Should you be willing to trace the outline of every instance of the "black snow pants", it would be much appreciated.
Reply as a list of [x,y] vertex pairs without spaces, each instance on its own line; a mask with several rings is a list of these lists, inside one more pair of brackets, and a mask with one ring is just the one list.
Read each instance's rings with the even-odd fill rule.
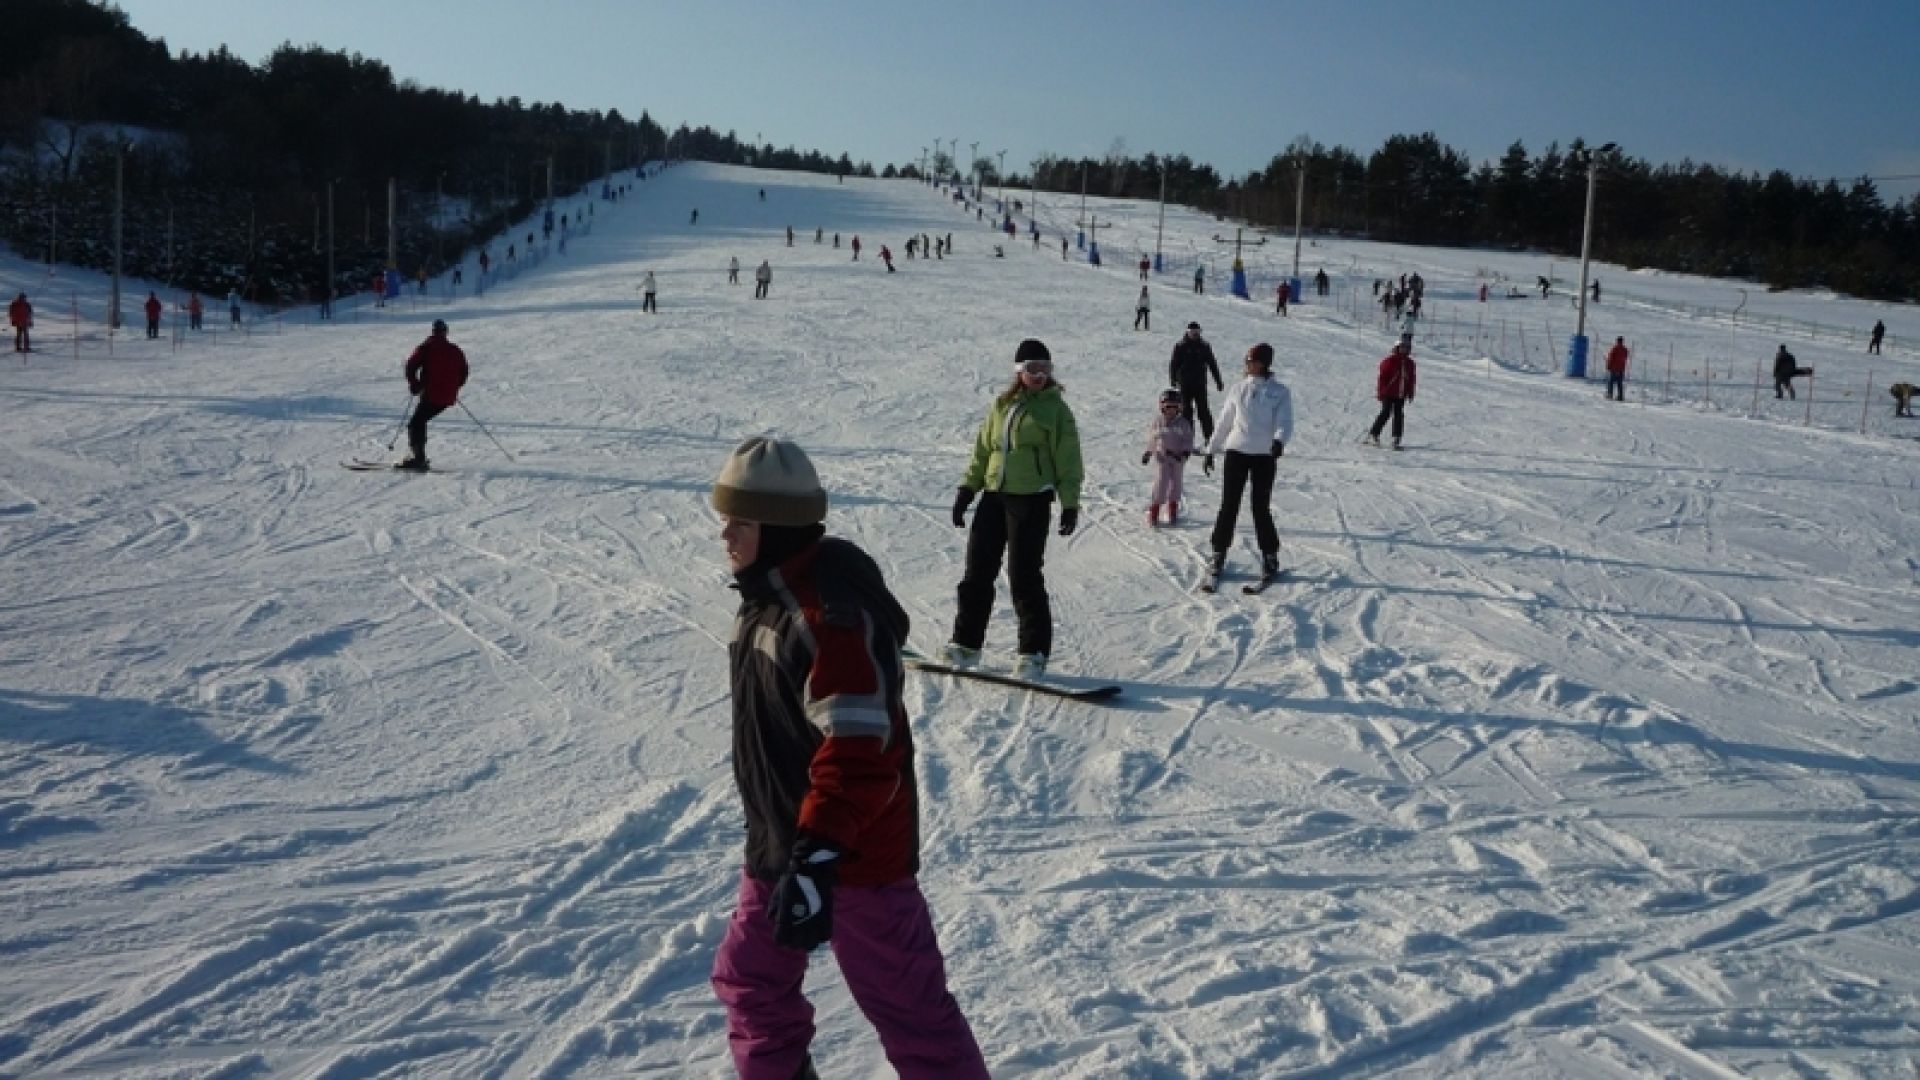
[[426,460],[427,427],[429,422],[452,406],[446,405],[432,405],[421,402],[416,405],[408,424],[408,438],[413,457],[420,460]]
[[1263,555],[1276,554],[1280,545],[1271,511],[1271,494],[1275,479],[1277,460],[1270,455],[1227,451],[1224,456],[1224,470],[1221,503],[1211,537],[1211,546],[1215,552],[1225,552],[1231,547],[1243,493],[1251,479],[1252,509],[1258,548]]
[[1404,399],[1396,398],[1387,398],[1381,400],[1381,409],[1370,429],[1371,436],[1376,440],[1390,419],[1392,426],[1391,436],[1397,441],[1402,438],[1404,427]]
[[969,530],[963,578],[958,586],[958,604],[951,641],[974,650],[982,647],[995,600],[996,586],[1004,556],[1010,590],[1018,621],[1018,651],[1022,654],[1051,653],[1052,633],[1051,609],[1042,570],[1051,521],[1052,493],[1024,494],[982,493]]
[[1202,444],[1210,440],[1213,430],[1213,419],[1208,402],[1206,383],[1204,381],[1191,385],[1184,384],[1180,386],[1182,397],[1182,415],[1191,423],[1195,422],[1197,414]]

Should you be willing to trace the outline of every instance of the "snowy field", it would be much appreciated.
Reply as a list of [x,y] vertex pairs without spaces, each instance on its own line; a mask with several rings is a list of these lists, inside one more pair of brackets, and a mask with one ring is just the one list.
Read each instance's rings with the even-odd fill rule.
[[[1133,272],[1156,208],[1114,202],[1106,270],[997,237],[927,186],[687,165],[597,208],[594,232],[482,297],[237,336],[217,317],[185,349],[124,334],[111,357],[50,351],[0,365],[0,1074],[24,1077],[716,1077],[729,1074],[722,1017],[706,978],[733,896],[741,820],[730,770],[724,646],[733,606],[707,488],[740,437],[774,430],[808,447],[833,497],[829,526],[875,554],[929,649],[945,641],[964,544],[947,511],[972,435],[1022,336],[1046,340],[1080,421],[1089,472],[1081,531],[1049,547],[1059,671],[1120,681],[1123,703],[1104,709],[916,676],[907,689],[920,748],[925,874],[954,987],[998,1077],[1907,1077],[1920,1064],[1920,449],[1881,392],[1867,435],[1839,412],[1808,425],[1789,403],[1668,401],[1637,378],[1624,405],[1546,369],[1544,334],[1571,332],[1563,301],[1488,304],[1544,338],[1531,365],[1464,336],[1481,276],[1547,274],[1546,259],[1326,241],[1303,254],[1339,285],[1419,268],[1436,306],[1402,455],[1359,447],[1387,338],[1370,310],[1310,301],[1286,319],[1166,275],[1149,333],[1132,333]],[[1190,469],[1186,523],[1149,531],[1139,454],[1176,333],[1201,321],[1231,380],[1248,345],[1271,341],[1300,419],[1275,495],[1289,582],[1258,598],[1193,591],[1218,484]],[[1740,328],[1644,302],[1595,308],[1594,331],[1695,368],[1765,359],[1780,339],[1826,375],[1920,374],[1920,360]],[[465,399],[514,460],[457,411],[435,422],[432,476],[345,472],[342,458],[384,454],[407,399],[399,366],[440,314],[475,367]],[[823,1077],[891,1076],[829,958],[813,967]],[[1755,296],[1784,315],[1920,341],[1916,312],[1822,296]],[[1737,286],[1601,267],[1606,288],[1680,306]],[[1170,212],[1168,251],[1210,248],[1217,221]],[[947,261],[905,261],[904,240],[953,232]],[[861,261],[811,240],[817,226],[864,242]],[[0,273],[7,296],[46,279],[17,261]],[[1009,652],[1013,618],[1003,594],[988,649]],[[657,272],[660,314],[641,315],[635,285]],[[772,298],[751,300],[751,267],[773,263]]]

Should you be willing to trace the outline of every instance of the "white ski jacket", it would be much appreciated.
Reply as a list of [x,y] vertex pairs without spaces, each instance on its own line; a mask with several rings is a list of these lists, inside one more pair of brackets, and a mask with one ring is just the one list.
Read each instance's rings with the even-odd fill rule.
[[1273,441],[1290,442],[1293,417],[1290,389],[1270,376],[1249,375],[1225,398],[1217,425],[1206,451],[1209,455],[1225,451],[1264,455],[1270,454]]

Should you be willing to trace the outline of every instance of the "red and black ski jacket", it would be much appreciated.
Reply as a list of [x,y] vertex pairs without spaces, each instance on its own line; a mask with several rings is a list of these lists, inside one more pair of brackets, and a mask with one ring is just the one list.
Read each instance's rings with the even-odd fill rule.
[[1379,366],[1376,388],[1376,399],[1382,401],[1395,399],[1404,400],[1413,400],[1416,383],[1416,364],[1411,356],[1395,350],[1384,357]]
[[468,379],[469,371],[464,353],[442,334],[436,333],[416,347],[406,363],[405,372],[410,389],[420,394],[423,405],[450,407],[457,403],[459,391]]
[[741,603],[730,648],[734,769],[747,820],[746,871],[756,878],[773,881],[783,872],[800,831],[832,843],[843,852],[838,881],[851,886],[881,886],[916,874],[919,864],[918,803],[912,736],[903,700],[900,650],[909,630],[909,618],[887,588],[873,559],[852,543],[825,537],[775,567],[740,576]]

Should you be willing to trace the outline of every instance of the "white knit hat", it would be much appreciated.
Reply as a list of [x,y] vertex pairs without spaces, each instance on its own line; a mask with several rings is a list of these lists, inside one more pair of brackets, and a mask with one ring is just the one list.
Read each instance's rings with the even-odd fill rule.
[[753,437],[740,444],[727,460],[712,490],[711,502],[714,509],[724,516],[771,525],[802,526],[823,523],[828,504],[827,496],[807,455],[794,443],[774,438]]

